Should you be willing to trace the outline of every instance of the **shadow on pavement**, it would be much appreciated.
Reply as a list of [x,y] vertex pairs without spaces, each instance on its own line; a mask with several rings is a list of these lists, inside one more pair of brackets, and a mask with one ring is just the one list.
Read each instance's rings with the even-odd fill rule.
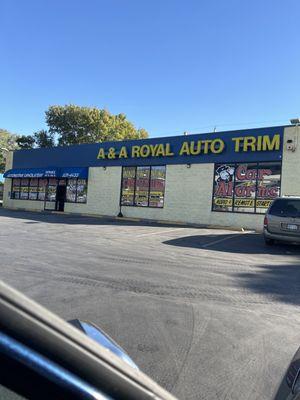
[[293,263],[295,264],[277,265],[266,265],[258,266],[253,273],[239,273],[234,275],[237,279],[237,283],[241,286],[255,293],[264,295],[272,298],[273,300],[298,305],[300,305],[300,263]]
[[[0,207],[0,217],[9,218],[15,218],[20,220],[24,219],[26,224],[47,223],[54,224],[87,225],[117,225],[140,226],[149,226],[170,227],[174,227],[174,224],[168,223],[157,223],[154,221],[142,221],[136,220],[138,221],[123,219],[121,218],[117,219],[114,217],[86,216],[70,214],[46,212],[38,212],[18,210],[13,210],[7,209]],[[180,227],[186,227],[191,228],[191,225],[181,225],[180,223]]]
[[220,234],[216,233],[216,234],[201,235],[187,236],[165,241],[163,243],[167,245],[191,248],[196,248],[229,253],[254,254],[294,255],[300,257],[300,245],[288,244],[282,244],[278,243],[273,246],[269,246],[265,245],[262,234],[256,233],[246,233],[240,234],[236,233],[224,234]]

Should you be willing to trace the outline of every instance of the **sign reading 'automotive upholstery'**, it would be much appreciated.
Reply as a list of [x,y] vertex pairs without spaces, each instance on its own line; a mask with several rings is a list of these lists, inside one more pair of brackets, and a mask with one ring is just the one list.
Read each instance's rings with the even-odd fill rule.
[[207,163],[275,161],[280,161],[282,156],[282,142],[284,126],[237,131],[214,133],[147,139],[109,142],[62,147],[47,148],[31,150],[23,150],[14,152],[13,168],[44,168],[52,166],[60,168],[65,167],[80,167],[153,165]]

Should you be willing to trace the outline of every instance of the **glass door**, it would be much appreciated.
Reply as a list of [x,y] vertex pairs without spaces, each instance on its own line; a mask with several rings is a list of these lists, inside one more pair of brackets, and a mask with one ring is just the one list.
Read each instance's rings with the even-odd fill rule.
[[56,210],[56,205],[57,185],[57,179],[55,178],[49,178],[45,189],[45,193],[44,210],[52,211]]

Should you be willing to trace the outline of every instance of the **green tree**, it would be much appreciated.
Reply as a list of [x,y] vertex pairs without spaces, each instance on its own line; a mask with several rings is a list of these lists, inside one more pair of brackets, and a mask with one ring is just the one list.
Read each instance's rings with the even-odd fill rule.
[[55,145],[55,140],[54,133],[52,133],[46,130],[41,130],[34,133],[33,136],[35,143],[36,147],[42,148],[43,147],[54,147]]
[[35,144],[35,140],[33,136],[27,135],[21,135],[23,136],[19,136],[16,141],[20,149],[29,149],[33,148]]
[[120,114],[114,115],[103,109],[75,106],[77,105],[67,105],[63,106],[50,106],[46,113],[46,122],[49,128],[49,133],[55,136],[59,145],[66,145],[86,143],[91,143],[118,140],[140,139],[148,137],[148,133],[143,129],[138,129],[128,120],[124,114]]
[[36,132],[31,135],[24,135],[17,138],[17,142],[20,148],[23,149],[39,148],[48,147],[54,147],[55,145],[55,141],[54,134],[46,130],[41,130]]
[[14,150],[18,148],[17,139],[17,135],[13,134],[8,131],[4,129],[0,129],[0,173],[3,173],[5,170],[5,165],[7,153],[12,150]]

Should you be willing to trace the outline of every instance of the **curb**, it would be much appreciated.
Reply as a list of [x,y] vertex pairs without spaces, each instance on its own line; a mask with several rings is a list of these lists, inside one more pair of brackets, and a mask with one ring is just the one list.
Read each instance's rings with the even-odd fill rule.
[[4,207],[5,209],[13,211],[17,211],[38,213],[48,215],[52,214],[64,216],[62,215],[77,217],[82,217],[95,218],[113,221],[135,222],[139,223],[164,225],[175,226],[179,226],[189,228],[207,229],[224,230],[231,231],[239,233],[251,233],[249,232],[261,233],[263,230],[247,229],[247,230],[242,227],[230,226],[213,225],[205,224],[200,224],[190,223],[179,221],[156,220],[139,218],[131,217],[125,217],[111,216],[83,213],[60,212],[58,211],[36,210],[30,210],[22,208],[12,208]]

